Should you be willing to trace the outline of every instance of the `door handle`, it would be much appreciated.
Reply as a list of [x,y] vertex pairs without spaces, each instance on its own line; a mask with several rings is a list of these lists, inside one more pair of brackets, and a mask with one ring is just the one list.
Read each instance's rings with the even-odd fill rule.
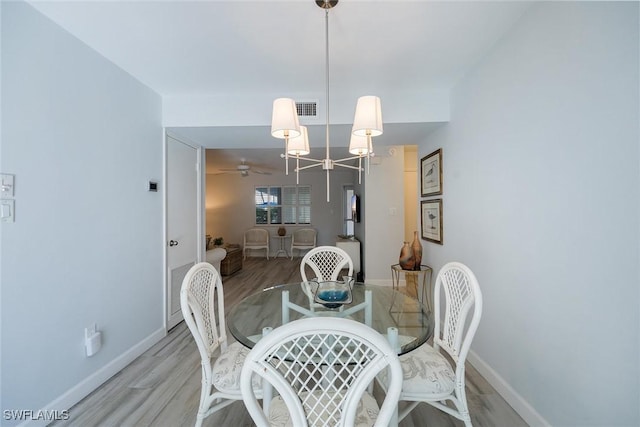
[[169,241],[169,246],[171,247],[176,246],[178,245],[178,241],[172,240]]

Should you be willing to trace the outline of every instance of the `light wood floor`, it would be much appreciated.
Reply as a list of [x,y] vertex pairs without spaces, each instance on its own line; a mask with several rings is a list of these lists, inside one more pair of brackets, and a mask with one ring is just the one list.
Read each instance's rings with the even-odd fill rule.
[[[57,422],[52,425],[85,427],[98,426],[193,426],[195,422],[201,383],[200,361],[194,340],[183,322],[170,331],[167,336],[71,409],[69,420]],[[262,289],[267,285],[287,283],[300,281],[299,266],[300,258],[268,260],[249,257],[244,263],[243,269],[231,276],[223,277],[226,309],[245,297]],[[477,372],[472,366],[467,366],[467,397],[474,426],[512,427],[528,425],[515,412]],[[426,404],[421,404],[400,423],[400,427],[422,427],[463,426],[462,422],[441,412]],[[239,401],[206,418],[204,427],[225,426],[242,427],[255,425],[246,411],[243,402]]]

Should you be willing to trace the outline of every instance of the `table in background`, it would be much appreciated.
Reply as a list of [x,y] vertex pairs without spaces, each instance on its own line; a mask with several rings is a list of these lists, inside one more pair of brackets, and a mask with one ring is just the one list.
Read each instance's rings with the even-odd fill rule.
[[420,300],[421,303],[426,305],[429,310],[433,310],[433,306],[432,297],[433,293],[432,278],[432,268],[425,265],[421,265],[419,270],[404,270],[398,263],[391,266],[393,289],[399,289],[400,273],[404,273],[408,288],[408,283],[407,278],[409,277],[413,278],[412,282],[415,286],[416,297]]
[[[386,337],[388,328],[393,327],[398,329],[399,345],[398,354],[404,354],[418,347],[429,339],[433,331],[433,320],[430,311],[416,299],[388,287],[355,283],[352,289],[353,302],[343,305],[345,310],[363,303],[366,291],[371,291],[371,327]],[[301,307],[309,308],[309,298],[304,292],[300,283],[295,283],[270,287],[261,292],[249,296],[232,307],[227,317],[227,325],[232,335],[241,343],[247,347],[252,348],[262,335],[263,329],[268,327],[275,328],[282,325],[283,291],[288,291],[289,301]],[[350,314],[350,319],[365,323],[365,310]],[[296,311],[289,311],[289,321],[297,320],[306,316]],[[339,311],[327,309],[318,314],[319,320],[324,316],[329,316]]]
[[291,238],[291,235],[282,235],[284,236],[277,235],[273,235],[275,236],[270,236],[271,238],[278,239],[279,241],[279,248],[274,257],[275,258],[276,258],[281,254],[279,253],[284,253],[287,258],[290,256],[286,249],[286,240],[287,238]]

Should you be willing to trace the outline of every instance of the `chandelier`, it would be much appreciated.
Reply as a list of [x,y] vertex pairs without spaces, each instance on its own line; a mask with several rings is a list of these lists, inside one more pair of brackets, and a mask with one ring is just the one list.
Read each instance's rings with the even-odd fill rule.
[[[285,161],[285,173],[289,175],[289,158],[296,158],[296,184],[299,184],[299,172],[310,168],[319,167],[326,171],[327,193],[327,202],[330,202],[330,172],[335,166],[358,170],[359,182],[361,184],[362,160],[366,157],[368,174],[370,161],[373,154],[372,137],[383,134],[380,98],[376,96],[362,96],[357,101],[349,148],[350,157],[334,160],[330,158],[329,115],[329,10],[337,4],[339,0],[315,0],[316,4],[325,10],[325,41],[326,55],[325,59],[326,89],[326,123],[325,136],[326,156],[323,160],[304,157],[310,154],[308,135],[306,126],[300,126],[295,101],[290,98],[277,98],[273,103],[271,134],[274,138],[284,139],[285,151],[281,156]],[[358,166],[352,166],[344,162],[351,162],[358,158]],[[307,165],[300,167],[300,160],[311,162]]]

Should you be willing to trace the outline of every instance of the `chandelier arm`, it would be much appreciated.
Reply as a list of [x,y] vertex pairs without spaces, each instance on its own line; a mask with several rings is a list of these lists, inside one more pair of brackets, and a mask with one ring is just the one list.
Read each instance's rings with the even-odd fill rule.
[[303,166],[296,169],[301,170],[309,169],[315,167],[322,166],[322,164],[320,163],[316,163],[318,164],[314,164],[305,166]]
[[343,164],[335,163],[337,161],[334,161],[334,167],[335,166],[339,166],[345,168],[347,168],[355,170],[362,170],[360,167],[356,166],[349,165]]
[[336,160],[332,161],[335,163],[348,161],[357,159],[361,159],[363,157],[367,157],[364,155],[358,155],[354,156],[346,158]]
[[300,160],[312,162],[323,163],[324,161],[325,160],[309,158],[305,157],[300,157]]

